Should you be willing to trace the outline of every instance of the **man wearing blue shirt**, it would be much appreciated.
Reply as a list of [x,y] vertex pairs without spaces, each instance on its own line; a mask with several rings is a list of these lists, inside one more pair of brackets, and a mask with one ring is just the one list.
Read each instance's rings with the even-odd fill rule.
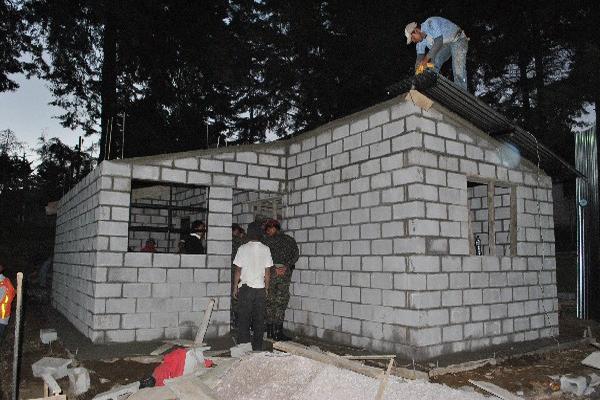
[[[466,57],[468,46],[468,39],[461,28],[452,22],[442,17],[430,17],[420,25],[415,22],[409,23],[405,29],[405,35],[407,39],[407,45],[411,43],[415,43],[417,56],[416,63],[416,68],[421,64],[433,63],[437,73],[448,59],[452,56],[452,66],[455,83],[467,91]],[[425,49],[430,49],[427,53]]]

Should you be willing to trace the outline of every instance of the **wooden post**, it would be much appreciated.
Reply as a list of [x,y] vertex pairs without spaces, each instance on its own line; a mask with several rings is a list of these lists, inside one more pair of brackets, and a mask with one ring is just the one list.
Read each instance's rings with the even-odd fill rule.
[[510,256],[517,256],[517,202],[516,187],[512,185],[510,195]]
[[18,271],[17,276],[17,295],[15,327],[14,345],[13,364],[13,400],[18,400],[18,373],[19,367],[18,363],[19,359],[20,337],[21,314],[22,308],[22,293],[23,273]]
[[495,227],[495,205],[494,201],[495,193],[495,187],[494,182],[489,182],[487,188],[487,194],[488,216],[488,241],[489,255],[496,255],[496,250]]
[[196,337],[194,341],[194,345],[198,346],[202,344],[209,325],[212,313],[215,303],[215,299],[210,299],[206,308],[201,325],[199,327]]

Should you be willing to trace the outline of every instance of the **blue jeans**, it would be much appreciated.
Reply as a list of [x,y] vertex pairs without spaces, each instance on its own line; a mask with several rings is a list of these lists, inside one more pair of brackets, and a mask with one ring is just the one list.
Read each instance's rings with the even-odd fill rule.
[[468,39],[464,36],[463,36],[454,42],[444,44],[433,60],[436,72],[440,71],[442,65],[452,56],[452,66],[454,82],[466,91],[467,87],[466,56],[468,49]]

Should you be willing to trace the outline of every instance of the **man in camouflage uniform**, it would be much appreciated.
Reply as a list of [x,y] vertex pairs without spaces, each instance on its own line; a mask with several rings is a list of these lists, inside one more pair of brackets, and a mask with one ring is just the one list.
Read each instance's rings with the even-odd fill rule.
[[286,310],[290,296],[289,288],[294,267],[299,258],[299,250],[296,241],[292,237],[282,233],[279,222],[270,218],[263,225],[265,233],[262,242],[270,248],[274,265],[271,269],[270,284],[270,290],[266,298],[267,336],[276,340],[290,340],[283,332],[283,324]]

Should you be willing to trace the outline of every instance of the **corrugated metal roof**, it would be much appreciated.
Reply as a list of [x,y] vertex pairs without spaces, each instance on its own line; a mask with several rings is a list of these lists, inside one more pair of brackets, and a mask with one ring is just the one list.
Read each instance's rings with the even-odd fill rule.
[[517,148],[523,157],[537,164],[538,160],[541,168],[554,178],[567,179],[577,177],[586,178],[583,174],[540,142],[535,136],[517,125],[472,94],[464,90],[449,80],[433,71],[429,71],[406,81],[390,86],[388,90],[388,95],[396,95],[407,92],[413,87],[446,108],[468,121],[500,142],[507,143]]

